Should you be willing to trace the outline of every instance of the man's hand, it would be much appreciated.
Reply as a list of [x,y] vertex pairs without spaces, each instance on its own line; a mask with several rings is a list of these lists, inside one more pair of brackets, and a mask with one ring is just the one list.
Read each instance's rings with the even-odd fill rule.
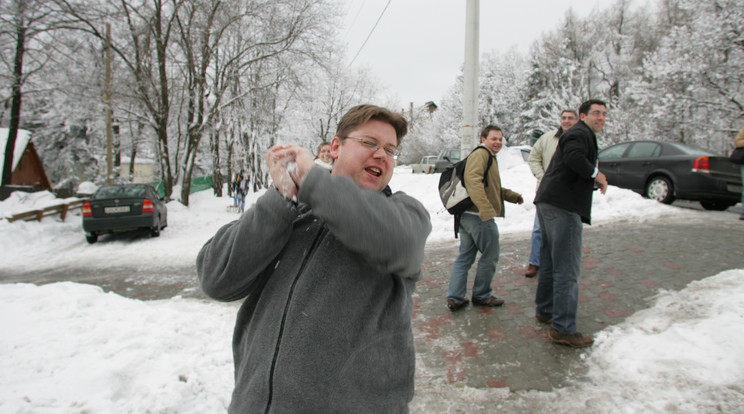
[[595,181],[598,188],[602,194],[606,193],[608,183],[605,175],[601,172],[599,172],[595,178]]
[[522,195],[519,195],[517,200],[517,204],[521,205],[522,204],[524,203],[524,199],[523,199]]
[[312,156],[309,150],[293,144],[281,144],[273,147],[267,152],[265,158],[269,167],[269,171],[275,186],[281,194],[290,199],[294,199],[307,173],[314,164]]

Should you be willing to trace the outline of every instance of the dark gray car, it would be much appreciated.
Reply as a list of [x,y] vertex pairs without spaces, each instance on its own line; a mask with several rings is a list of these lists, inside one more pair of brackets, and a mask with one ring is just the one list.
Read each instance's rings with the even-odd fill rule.
[[434,173],[441,173],[448,167],[461,160],[461,150],[458,148],[451,148],[443,150],[439,153],[438,157],[434,164]]
[[599,152],[599,169],[605,174],[610,185],[632,190],[652,199],[669,204],[676,199],[699,201],[704,208],[710,210],[724,210],[736,204],[741,199],[742,185],[740,169],[727,158],[708,150],[678,143],[653,141],[636,141],[616,144]]
[[88,202],[83,205],[82,210],[83,215],[82,220],[83,228],[87,241],[92,244],[96,242],[100,234],[145,229],[149,230],[152,237],[159,237],[161,229],[167,227],[167,210],[164,200],[150,184],[122,184],[120,185],[106,185],[97,190]]

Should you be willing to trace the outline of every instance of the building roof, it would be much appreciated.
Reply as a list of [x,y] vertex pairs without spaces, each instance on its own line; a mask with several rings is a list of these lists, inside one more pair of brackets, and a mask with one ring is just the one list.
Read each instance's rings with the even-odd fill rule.
[[[25,130],[19,129],[15,144],[13,162],[11,171],[14,171],[18,164],[30,140],[31,135],[29,131]],[[0,128],[0,172],[3,170],[4,166],[6,145],[9,132],[9,128]]]

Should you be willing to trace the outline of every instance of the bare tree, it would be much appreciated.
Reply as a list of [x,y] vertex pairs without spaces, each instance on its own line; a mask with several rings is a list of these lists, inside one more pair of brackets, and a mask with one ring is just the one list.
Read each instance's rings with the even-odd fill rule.
[[[232,105],[236,101],[224,101],[230,86],[229,79],[237,74],[240,81],[246,81],[244,74],[264,61],[277,58],[286,53],[292,52],[306,38],[318,37],[324,30],[321,19],[324,0],[287,0],[268,3],[258,2],[245,2],[245,12],[235,13],[235,3],[216,0],[195,1],[185,4],[177,15],[178,35],[177,43],[182,54],[186,93],[186,142],[178,177],[182,190],[180,200],[188,206],[190,182],[199,144],[206,131],[214,127],[214,122],[226,105]],[[276,76],[269,79],[270,90],[268,106],[271,116],[276,117]],[[302,53],[311,53],[314,51],[301,48]]]
[[157,137],[158,160],[166,197],[170,198],[174,182],[171,164],[169,142],[169,130],[171,107],[169,64],[169,49],[177,12],[183,6],[184,0],[152,0],[134,4],[126,0],[121,0],[117,3],[102,4],[95,2],[77,4],[67,0],[54,0],[76,25],[75,28],[91,35],[103,42],[106,38],[102,30],[104,21],[124,22],[124,26],[112,25],[113,38],[111,42],[111,48],[127,69],[133,82],[132,91],[148,114],[148,119]]
[[[55,19],[60,16],[43,1],[31,0],[11,0],[0,5],[0,34],[4,41],[9,40],[8,45],[13,50],[9,50],[4,46],[3,48],[11,53],[2,53],[2,61],[9,70],[10,76],[6,80],[10,87],[10,96],[3,99],[3,107],[10,101],[10,111],[9,134],[6,142],[4,162],[1,182],[4,186],[10,183],[15,145],[21,121],[21,111],[24,85],[31,76],[43,67],[46,60],[45,54],[34,48],[34,42],[37,38],[54,30],[66,22]],[[33,64],[29,67],[24,68],[24,59],[30,54]],[[12,61],[7,61],[5,56],[12,56]],[[3,190],[3,198],[7,195]]]

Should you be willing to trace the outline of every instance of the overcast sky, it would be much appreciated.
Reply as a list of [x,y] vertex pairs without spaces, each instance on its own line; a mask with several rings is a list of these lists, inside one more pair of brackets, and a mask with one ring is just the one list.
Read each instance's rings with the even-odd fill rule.
[[[361,50],[352,67],[369,67],[375,77],[388,87],[391,94],[404,106],[413,101],[418,106],[430,100],[437,102],[446,94],[460,72],[464,57],[465,19],[466,0],[391,0],[383,15],[388,0],[345,0],[344,27],[340,28],[341,39],[347,44],[349,61]],[[531,44],[545,32],[555,28],[568,9],[572,8],[579,16],[586,17],[594,8],[605,7],[612,3],[608,0],[521,0],[514,1],[480,0],[480,54],[491,51],[506,52],[514,45],[524,53],[528,52]],[[381,19],[365,46],[361,46],[382,13]]]

